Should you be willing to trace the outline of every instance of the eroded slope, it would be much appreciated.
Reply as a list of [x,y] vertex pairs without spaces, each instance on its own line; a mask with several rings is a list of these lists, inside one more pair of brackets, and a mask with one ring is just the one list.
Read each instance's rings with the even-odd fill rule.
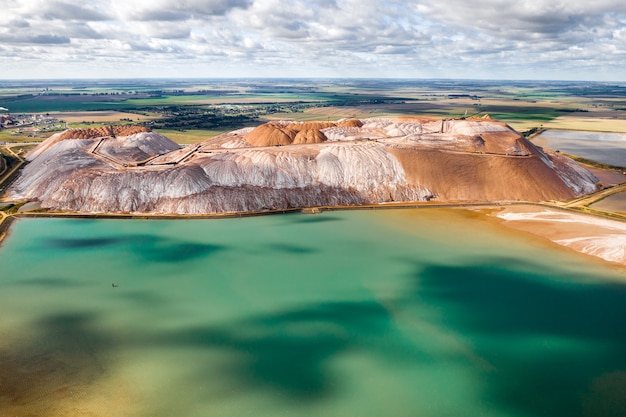
[[10,190],[11,197],[42,201],[42,206],[57,209],[93,212],[118,212],[195,214],[240,211],[251,211],[324,205],[347,205],[401,201],[423,201],[433,199],[440,201],[566,200],[595,190],[595,177],[572,161],[559,155],[545,153],[504,124],[490,120],[446,120],[427,118],[345,120],[340,122],[295,122],[273,121],[253,129],[249,128],[225,134],[191,147],[181,148],[162,135],[146,131],[114,132],[65,132],[49,138],[29,155],[30,163]]

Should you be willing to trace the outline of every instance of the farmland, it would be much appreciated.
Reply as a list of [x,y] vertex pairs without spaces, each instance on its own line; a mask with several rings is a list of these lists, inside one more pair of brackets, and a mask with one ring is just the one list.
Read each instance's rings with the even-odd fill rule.
[[191,80],[56,80],[0,81],[0,106],[9,110],[1,115],[22,116],[25,121],[34,114],[45,115],[59,122],[41,126],[37,124],[6,125],[0,131],[0,141],[13,142],[39,140],[56,130],[69,127],[82,127],[103,124],[141,124],[165,133],[182,143],[191,143],[222,132],[261,123],[266,119],[309,120],[335,120],[347,117],[388,117],[412,115],[430,115],[438,117],[461,117],[488,114],[507,123],[521,132],[537,128],[626,132],[626,85],[601,83],[441,80],[309,80],[305,79],[287,80],[258,79],[254,80]]

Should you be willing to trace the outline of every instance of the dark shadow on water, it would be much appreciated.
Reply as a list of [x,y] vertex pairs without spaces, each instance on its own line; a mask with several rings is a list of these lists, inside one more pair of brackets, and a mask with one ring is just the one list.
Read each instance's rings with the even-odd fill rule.
[[[297,308],[224,325],[189,328],[159,336],[145,344],[174,345],[206,349],[208,354],[215,349],[223,349],[236,354],[237,358],[216,371],[215,365],[198,363],[197,384],[214,377],[217,372],[237,392],[268,390],[280,392],[280,397],[294,401],[313,401],[340,394],[343,386],[341,378],[329,365],[339,356],[350,351],[357,351],[390,366],[415,366],[420,363],[430,367],[442,362],[462,360],[455,354],[449,355],[445,349],[434,357],[431,348],[420,346],[419,337],[408,340],[395,329],[397,317],[386,306],[420,315],[419,311],[438,311],[435,316],[412,316],[410,323],[430,320],[428,327],[434,326],[470,342],[472,354],[490,366],[475,368],[472,362],[464,365],[474,369],[477,386],[485,392],[478,395],[504,410],[516,410],[523,415],[566,415],[571,417],[594,415],[582,411],[607,392],[592,393],[590,388],[608,374],[626,372],[626,327],[621,324],[626,312],[626,285],[604,283],[586,284],[578,277],[560,277],[561,270],[551,270],[543,265],[512,259],[483,258],[463,266],[415,264],[414,289],[381,304],[373,301],[324,303]],[[624,411],[619,405],[601,415],[618,416]],[[613,386],[613,390],[626,393],[626,386]],[[420,328],[416,326],[412,336],[419,336]]]
[[152,242],[135,249],[136,254],[148,261],[155,262],[177,262],[191,260],[205,257],[225,249],[224,246],[208,244],[191,243],[169,240],[161,240]]
[[307,248],[307,247],[288,244],[269,244],[267,247],[272,250],[296,255],[302,255],[309,254],[317,252],[317,250],[312,248]]
[[48,238],[44,243],[48,246],[57,249],[79,249],[98,248],[127,242],[129,238]]
[[452,314],[448,316],[454,324],[480,332],[503,335],[540,334],[578,338],[587,341],[591,340],[626,341],[626,327],[617,322],[616,317],[626,317],[626,285],[614,283],[585,284],[573,276],[569,282],[558,276],[559,272],[542,269],[529,270],[528,265],[509,259],[502,259],[482,264],[457,267],[441,265],[417,266],[418,271],[415,276],[417,283],[416,292],[437,304],[446,306],[465,314]]
[[[241,360],[225,365],[221,372],[222,377],[241,389],[248,390],[268,389],[280,392],[281,397],[296,401],[312,401],[335,394],[342,386],[339,376],[334,374],[328,366],[329,362],[338,355],[349,350],[358,350],[375,355],[379,360],[386,358],[392,361],[414,361],[422,358],[415,352],[401,348],[402,343],[391,329],[392,317],[386,309],[374,302],[347,302],[323,304],[257,318],[247,321],[232,323],[227,327],[190,328],[169,335],[156,343],[199,347],[207,349],[224,349],[237,353]],[[214,378],[215,368],[210,368],[198,376],[200,385],[204,379]]]
[[[474,264],[460,267],[444,265],[415,265],[415,295],[422,302],[445,310],[441,325],[463,335],[472,335],[477,353],[495,367],[496,371],[485,376],[490,395],[496,401],[531,415],[568,416],[600,415],[597,410],[589,412],[587,405],[594,402],[589,390],[595,380],[613,372],[626,372],[626,327],[623,320],[626,315],[626,285],[599,281],[595,284],[583,283],[578,276],[563,277],[561,271],[508,259],[485,259]],[[626,405],[623,401],[616,409],[604,409],[602,416],[626,416]],[[613,388],[626,398],[626,384]],[[524,351],[515,344],[527,342],[531,347]],[[601,392],[593,395],[607,395]]]
[[134,235],[128,236],[124,235],[119,237],[107,237],[95,238],[91,237],[65,238],[50,238],[43,241],[44,247],[60,250],[88,250],[108,247],[125,252],[130,252],[147,261],[154,262],[177,262],[191,260],[204,257],[226,248],[224,246],[205,243],[198,243],[154,235]]
[[305,215],[297,214],[292,217],[289,217],[292,223],[309,224],[313,224],[331,222],[345,220],[340,217],[336,216],[318,215]]
[[60,289],[82,287],[90,284],[83,281],[74,280],[65,278],[51,277],[46,278],[42,277],[43,278],[37,278],[19,279],[9,282],[13,285],[24,286],[40,287],[50,289]]
[[[112,367],[111,359],[119,349],[178,348],[206,352],[206,362],[200,357],[192,369],[186,369],[190,385],[214,387],[216,378],[234,398],[257,391],[268,391],[285,401],[306,403],[341,396],[344,382],[332,366],[342,355],[355,352],[389,368],[426,366],[430,368],[465,359],[443,347],[442,352],[435,354],[421,346],[421,338],[407,338],[406,329],[415,322],[428,321],[427,327],[440,329],[449,338],[466,341],[471,354],[491,366],[486,370],[470,362],[462,364],[464,372],[473,372],[475,399],[499,410],[509,410],[516,415],[585,417],[626,415],[626,325],[626,285],[606,282],[584,283],[579,276],[562,276],[563,272],[532,261],[484,257],[462,266],[414,263],[407,290],[387,300],[333,302],[304,305],[234,321],[165,330],[149,326],[117,338],[100,329],[100,315],[84,313],[54,314],[33,324],[30,339],[10,344],[0,352],[0,396],[15,404],[31,403],[34,415],[64,414],[54,401],[66,387],[92,385]],[[171,251],[177,256],[204,256],[222,248],[194,248],[178,241],[159,242],[152,239],[141,249],[155,255],[178,247],[182,252]],[[121,286],[115,295],[144,307],[157,308],[162,302],[158,295],[140,291],[124,294]],[[216,366],[213,354],[216,349],[234,354],[230,359]],[[399,331],[397,310],[411,316]],[[420,326],[415,325],[412,337],[420,332]]]

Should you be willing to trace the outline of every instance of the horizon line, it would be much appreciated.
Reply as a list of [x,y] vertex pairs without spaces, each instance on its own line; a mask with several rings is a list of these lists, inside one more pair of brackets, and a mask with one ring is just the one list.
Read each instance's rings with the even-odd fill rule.
[[594,80],[572,79],[531,79],[499,78],[465,78],[443,77],[434,78],[428,77],[312,77],[296,76],[274,77],[253,76],[249,77],[241,76],[233,77],[148,77],[113,77],[109,78],[97,77],[73,77],[51,78],[0,78],[0,83],[5,82],[25,82],[78,81],[133,81],[137,80],[154,81],[193,81],[197,80],[226,81],[236,81],[255,80],[270,81],[274,80],[329,81],[345,80],[368,81],[460,81],[483,82],[557,82],[584,83],[626,83],[626,79],[622,80]]

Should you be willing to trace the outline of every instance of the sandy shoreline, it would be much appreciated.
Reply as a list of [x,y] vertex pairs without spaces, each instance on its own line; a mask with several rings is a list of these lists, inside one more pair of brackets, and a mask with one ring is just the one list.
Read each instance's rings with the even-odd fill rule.
[[597,257],[609,262],[626,265],[626,222],[580,213],[567,211],[547,206],[529,205],[525,206],[510,206],[502,209],[492,215],[502,220],[502,224],[507,227],[532,234],[549,240],[555,243],[585,254]]

